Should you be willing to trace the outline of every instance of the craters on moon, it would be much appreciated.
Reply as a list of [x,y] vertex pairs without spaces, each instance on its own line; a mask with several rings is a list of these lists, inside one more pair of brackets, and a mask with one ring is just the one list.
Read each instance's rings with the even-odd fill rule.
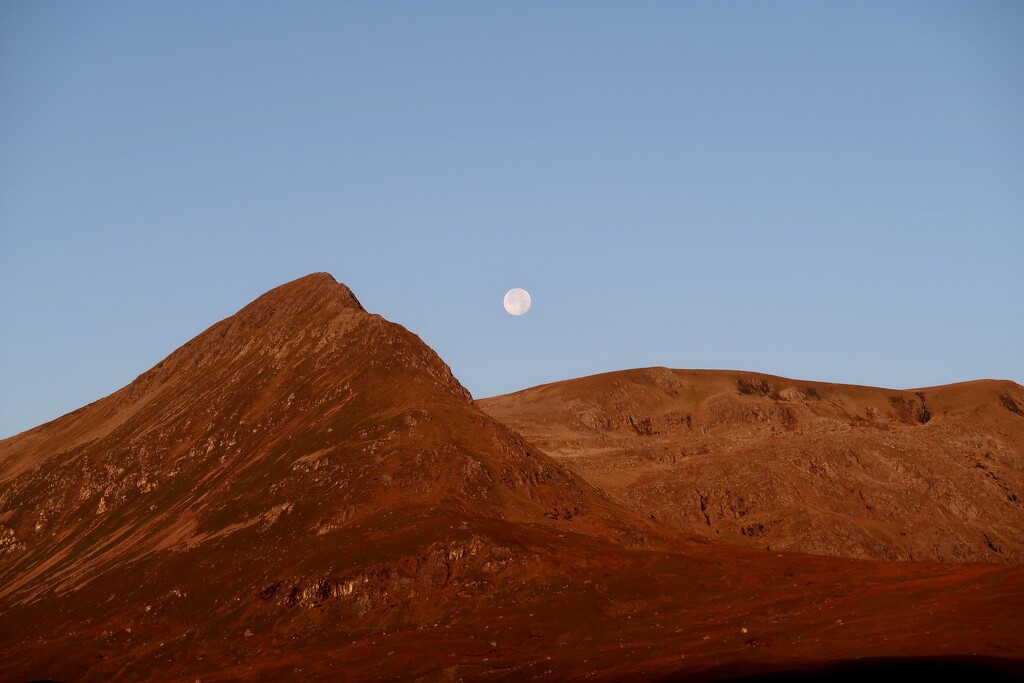
[[503,304],[506,311],[510,314],[516,316],[522,315],[529,311],[532,304],[532,300],[530,294],[525,290],[521,288],[513,288],[506,293],[504,297]]

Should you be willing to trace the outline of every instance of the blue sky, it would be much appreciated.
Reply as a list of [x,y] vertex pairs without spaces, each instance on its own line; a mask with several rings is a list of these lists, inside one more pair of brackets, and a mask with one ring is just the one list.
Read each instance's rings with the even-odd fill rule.
[[[986,377],[1024,378],[1024,3],[970,2],[509,2],[505,3],[5,2],[0,12],[0,436],[11,436],[121,388],[194,335],[276,285],[313,271],[327,271],[352,287],[366,308],[411,329],[437,350],[477,398],[575,376],[640,366],[746,369],[807,379],[908,388]],[[518,319],[502,311],[502,295],[513,286],[530,290],[534,309]]]

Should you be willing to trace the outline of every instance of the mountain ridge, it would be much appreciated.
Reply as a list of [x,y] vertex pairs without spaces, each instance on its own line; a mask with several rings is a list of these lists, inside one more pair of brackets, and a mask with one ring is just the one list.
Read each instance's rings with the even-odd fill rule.
[[743,371],[674,370],[658,367],[606,373],[553,383],[479,401],[484,410],[523,433],[557,459],[620,502],[690,533],[774,549],[880,559],[927,559],[953,561],[1024,561],[1024,430],[1024,388],[1009,380],[980,380],[920,389],[902,390],[806,381]]
[[[350,679],[501,680],[588,678],[647,680],[719,670],[723,662],[749,672],[861,657],[980,655],[1012,658],[1022,645],[1024,568],[997,565],[947,566],[931,563],[882,563],[764,552],[690,536],[619,504],[549,457],[536,443],[481,411],[443,361],[413,333],[364,310],[348,289],[322,273],[282,285],[201,333],[123,389],[68,415],[0,443],[0,679],[111,680],[335,680],[342,668]],[[828,637],[842,623],[844,639]]]

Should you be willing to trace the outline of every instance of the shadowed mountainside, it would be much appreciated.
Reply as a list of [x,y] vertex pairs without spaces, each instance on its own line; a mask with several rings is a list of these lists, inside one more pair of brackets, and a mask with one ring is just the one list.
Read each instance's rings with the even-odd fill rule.
[[800,381],[753,373],[653,368],[609,373],[546,385],[478,402],[485,411],[514,428],[573,471],[620,502],[691,534],[764,548],[829,555],[890,560],[1024,562],[1024,388],[1012,382],[988,380],[906,391]]
[[698,680],[844,661],[851,658],[979,656],[1016,659],[1024,646],[1024,568],[989,565],[893,564],[780,554],[703,541],[625,509],[563,468],[532,444],[479,410],[437,355],[407,330],[364,311],[350,291],[323,273],[282,285],[198,336],[113,395],[0,444],[0,680],[337,680],[400,680],[653,679],[686,675]]

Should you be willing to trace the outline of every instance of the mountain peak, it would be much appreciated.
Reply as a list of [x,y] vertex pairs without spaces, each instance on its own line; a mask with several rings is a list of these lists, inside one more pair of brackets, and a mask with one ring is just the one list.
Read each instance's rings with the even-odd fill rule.
[[281,285],[265,293],[240,310],[237,315],[246,318],[268,319],[297,314],[310,314],[319,311],[334,313],[344,309],[353,309],[363,312],[363,307],[350,289],[327,272],[317,272],[296,279]]

